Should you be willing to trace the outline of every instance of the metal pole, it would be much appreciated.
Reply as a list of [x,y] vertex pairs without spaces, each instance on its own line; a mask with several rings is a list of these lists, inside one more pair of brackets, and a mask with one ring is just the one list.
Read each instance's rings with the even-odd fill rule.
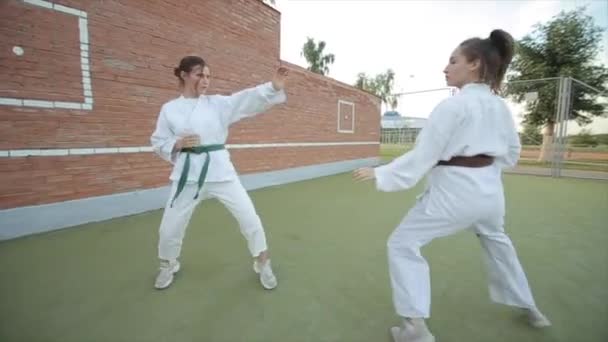
[[564,80],[562,77],[559,82],[559,90],[557,99],[556,122],[554,129],[552,149],[552,156],[551,173],[552,177],[557,177],[557,153],[559,138],[560,126],[562,118],[563,94],[564,84]]
[[608,95],[608,93],[602,91],[592,86],[588,85],[588,84],[573,78],[570,78],[571,80],[581,85],[598,93],[602,95]]
[[556,160],[556,177],[560,177],[561,173],[562,142],[563,138],[563,129],[567,120],[567,110],[566,105],[568,89],[568,77],[563,77],[563,83],[561,103],[561,116],[558,134],[557,138],[556,153],[557,151]]
[[539,82],[553,80],[557,80],[562,78],[560,77],[551,77],[547,78],[541,78],[537,79],[521,80],[505,82],[505,85],[520,83],[531,82]]
[[438,88],[425,90],[406,92],[391,94],[394,96],[398,96],[414,94],[430,92],[438,91],[443,90],[448,90],[453,89],[450,87],[445,87],[441,88]]
[[566,152],[568,148],[568,121],[570,121],[570,114],[572,107],[574,93],[572,90],[572,78],[568,76],[568,92],[566,95],[566,108],[563,110],[566,114],[566,119],[564,122],[564,136],[562,139],[562,157],[559,172],[560,178],[564,167],[564,163]]
[[570,77],[564,77],[564,83],[562,108],[562,119],[560,123],[557,148],[557,163],[556,176],[561,178],[561,173],[563,166],[564,160],[564,156],[566,144],[567,132],[567,124],[569,119],[569,115],[571,92],[571,86],[572,82]]
[[558,177],[557,169],[558,167],[557,158],[558,160],[558,147],[559,137],[560,128],[563,116],[562,110],[563,106],[563,96],[565,85],[565,81],[564,77],[560,77],[559,82],[557,94],[557,105],[555,117],[555,122],[554,126],[552,139],[551,158],[551,177]]

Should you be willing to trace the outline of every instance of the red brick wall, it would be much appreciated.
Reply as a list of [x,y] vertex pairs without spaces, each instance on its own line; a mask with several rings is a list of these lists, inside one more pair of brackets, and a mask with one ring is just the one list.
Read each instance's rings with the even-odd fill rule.
[[[379,141],[379,100],[373,96],[279,60],[280,13],[256,0],[154,1],[135,0],[101,1],[70,0],[54,2],[87,12],[90,49],[90,63],[93,97],[93,110],[46,109],[0,105],[0,150],[85,148],[147,146],[161,105],[178,94],[172,69],[184,54],[201,54],[210,65],[213,78],[210,93],[227,93],[268,80],[277,66],[283,62],[291,71],[288,87],[288,103],[254,118],[237,123],[231,130],[230,144],[306,142]],[[77,17],[14,0],[0,1],[0,97],[83,102]],[[156,187],[167,184],[170,165],[151,153],[129,153],[73,156],[0,157],[0,209],[54,202]],[[377,157],[378,145],[320,147],[291,147],[237,150],[230,152],[240,173],[257,172],[343,160]],[[338,99],[355,103],[355,133],[347,134],[337,132]],[[22,57],[11,52],[13,46],[22,46],[25,52]]]

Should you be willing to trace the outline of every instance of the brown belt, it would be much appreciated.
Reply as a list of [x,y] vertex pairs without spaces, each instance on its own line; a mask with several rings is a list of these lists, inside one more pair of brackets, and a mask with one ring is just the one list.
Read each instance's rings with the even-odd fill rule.
[[442,160],[437,163],[437,165],[448,166],[454,166],[469,167],[474,168],[485,167],[493,164],[494,160],[494,157],[483,154],[472,156],[456,156],[447,161]]

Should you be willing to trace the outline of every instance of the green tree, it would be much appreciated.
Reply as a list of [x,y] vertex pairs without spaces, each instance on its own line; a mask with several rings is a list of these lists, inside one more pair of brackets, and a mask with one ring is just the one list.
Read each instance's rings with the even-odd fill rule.
[[329,72],[329,65],[334,63],[335,59],[334,53],[325,54],[324,50],[327,44],[323,41],[319,41],[317,45],[313,38],[308,37],[307,42],[303,45],[301,55],[304,56],[309,65],[308,70],[323,75],[327,75]]
[[520,135],[521,145],[540,145],[543,139],[538,126],[534,125],[535,124],[525,123],[523,132]]
[[574,146],[589,146],[594,147],[598,145],[599,143],[597,137],[596,137],[591,134],[591,130],[587,129],[582,129],[578,134],[570,138],[570,144]]
[[384,103],[393,110],[398,106],[398,98],[393,94],[393,90],[395,78],[395,72],[391,69],[388,70],[373,77],[369,77],[364,73],[360,73],[357,75],[357,79],[354,85],[356,87],[376,95],[381,98],[382,102]]
[[[546,23],[535,25],[533,31],[517,42],[516,54],[507,80],[511,81],[566,76],[575,78],[605,92],[608,79],[608,68],[594,62],[600,50],[601,35],[604,29],[594,24],[592,17],[585,14],[585,7],[573,11],[562,12]],[[546,161],[551,145],[557,106],[557,82],[550,82],[542,84],[517,83],[507,86],[506,93],[518,102],[524,101],[526,92],[538,92],[538,100],[531,102],[527,102],[524,123],[539,127],[544,125],[543,140],[543,147],[541,151],[541,159]],[[572,89],[571,109],[569,113],[569,119],[575,119],[581,126],[591,122],[594,116],[605,115],[605,105],[598,101],[600,95],[587,88],[573,84]]]

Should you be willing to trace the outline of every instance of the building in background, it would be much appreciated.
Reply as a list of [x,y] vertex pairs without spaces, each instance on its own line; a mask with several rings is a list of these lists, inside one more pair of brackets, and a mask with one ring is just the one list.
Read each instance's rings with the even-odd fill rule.
[[381,144],[398,144],[405,145],[414,143],[417,136],[426,123],[427,118],[409,117],[401,116],[397,111],[386,111],[381,118]]

